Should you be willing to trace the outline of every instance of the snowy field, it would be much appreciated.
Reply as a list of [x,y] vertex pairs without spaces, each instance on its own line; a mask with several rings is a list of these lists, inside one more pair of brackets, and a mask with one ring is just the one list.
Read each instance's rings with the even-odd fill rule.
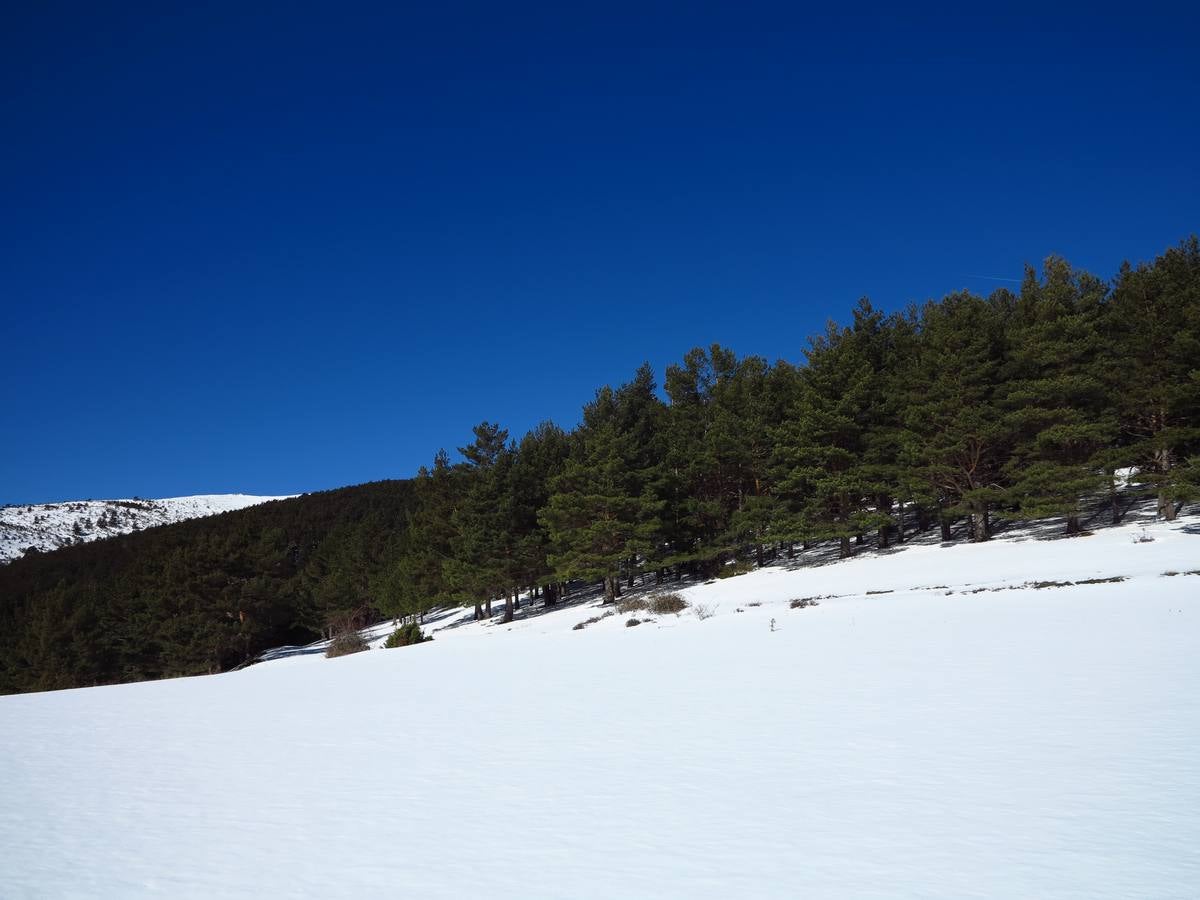
[[235,510],[286,497],[222,494],[157,499],[91,500],[0,507],[0,564],[22,556],[30,546],[44,553],[75,543],[80,543],[185,520]]
[[[624,613],[573,629],[603,612],[592,600],[546,614],[527,606],[512,625],[467,623],[458,611],[436,619],[432,643],[333,659],[302,652],[227,675],[0,698],[0,896],[267,897],[281,896],[542,897],[1199,897],[1200,876],[1200,517],[1174,523],[1125,526],[1070,540],[1000,539],[986,545],[919,545],[829,565],[780,567],[685,589],[685,599],[714,613],[704,620],[689,611],[626,628]],[[819,604],[792,609],[788,601],[812,596]]]

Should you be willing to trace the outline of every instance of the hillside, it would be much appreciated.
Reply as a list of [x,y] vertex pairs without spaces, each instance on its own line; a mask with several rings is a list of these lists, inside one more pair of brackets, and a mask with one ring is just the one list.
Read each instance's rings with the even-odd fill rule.
[[407,481],[384,481],[259,504],[242,509],[63,548],[52,553],[31,554],[0,567],[0,692],[51,689],[222,671],[244,662],[273,645],[318,637],[329,618],[363,606],[371,578],[380,570],[392,535],[405,522],[411,489]]
[[222,494],[153,499],[90,500],[0,507],[0,564],[18,558],[31,549],[46,552],[68,546],[186,520],[235,510],[285,497]]
[[840,562],[820,553],[732,578],[678,586],[689,608],[679,615],[609,614],[595,594],[570,597],[555,611],[525,601],[511,624],[470,621],[469,610],[439,610],[427,617],[433,642],[328,660],[314,647],[225,675],[0,698],[0,768],[9,774],[0,831],[8,892],[137,896],[369,895],[549,897],[920,896],[1189,897],[1200,883],[1200,760],[1195,753],[1200,675],[1200,515],[1156,524],[1145,505],[1122,524],[1083,537],[1050,539],[1045,528],[1010,529],[990,543],[943,546],[930,536]]

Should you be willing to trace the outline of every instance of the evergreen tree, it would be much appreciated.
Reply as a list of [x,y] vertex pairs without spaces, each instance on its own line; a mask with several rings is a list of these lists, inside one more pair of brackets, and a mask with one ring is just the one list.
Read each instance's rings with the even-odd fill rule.
[[[465,459],[464,490],[451,518],[454,529],[449,558],[443,569],[449,588],[463,602],[474,602],[477,618],[492,617],[492,601],[503,595],[512,582],[515,552],[512,524],[512,499],[508,481],[514,453],[507,445],[508,431],[486,421],[474,427],[475,441],[458,450]],[[512,602],[510,597],[506,609],[506,621],[512,618]]]
[[1178,465],[1200,438],[1200,379],[1195,375],[1200,366],[1200,241],[1193,236],[1147,265],[1123,265],[1113,293],[1112,315],[1117,381],[1114,398],[1129,447],[1128,460],[1140,469],[1137,480],[1157,494],[1159,515],[1168,521],[1176,518],[1177,504],[1191,495],[1189,485]]
[[1044,263],[1042,281],[1029,267],[1009,327],[1002,399],[1015,446],[1003,467],[1011,484],[1010,495],[1021,515],[1031,518],[1065,516],[1069,535],[1080,532],[1080,499],[1105,487],[1104,461],[1099,455],[1116,437],[1116,426],[1103,380],[1112,363],[1101,328],[1107,291],[1103,282],[1090,275],[1073,271],[1066,261],[1052,256]]
[[570,448],[568,436],[557,425],[545,421],[524,436],[518,447],[511,474],[510,488],[512,493],[513,523],[516,551],[516,570],[514,574],[514,590],[525,586],[531,593],[546,587],[545,603],[552,605],[558,598],[557,579],[549,560],[550,538],[538,518],[539,511],[549,502],[551,481],[563,470]]
[[[812,340],[795,405],[778,432],[777,460],[781,491],[792,501],[801,533],[809,540],[837,539],[842,557],[851,553],[851,538],[891,521],[874,506],[877,482],[864,465],[867,431],[878,388],[878,369],[853,330],[830,323],[825,334]],[[872,316],[869,303],[863,303],[859,311]]]
[[922,308],[917,353],[909,364],[906,381],[910,392],[904,405],[905,452],[912,465],[921,472],[935,498],[942,518],[965,514],[969,517],[972,540],[983,541],[990,537],[989,508],[1006,496],[1001,474],[1010,441],[1009,430],[996,398],[1003,364],[1004,325],[1007,311],[1003,294],[989,300],[964,292],[947,296],[942,302],[929,302]]
[[638,433],[622,422],[622,399],[639,396],[638,390],[615,391],[607,387],[598,392],[595,400],[586,408],[573,451],[562,472],[551,480],[551,495],[539,518],[549,535],[551,550],[549,560],[559,580],[582,578],[604,581],[605,602],[613,602],[618,595],[621,567],[653,553],[661,526],[658,517],[662,504],[652,491],[653,472],[636,466],[647,459]]

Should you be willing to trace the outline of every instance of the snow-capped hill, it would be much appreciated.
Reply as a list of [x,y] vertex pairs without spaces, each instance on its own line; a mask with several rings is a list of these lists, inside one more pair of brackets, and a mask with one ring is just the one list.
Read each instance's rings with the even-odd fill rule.
[[0,564],[19,557],[31,548],[43,553],[62,547],[181,521],[235,510],[286,497],[262,496],[239,494],[218,494],[156,499],[85,500],[42,504],[0,507]]

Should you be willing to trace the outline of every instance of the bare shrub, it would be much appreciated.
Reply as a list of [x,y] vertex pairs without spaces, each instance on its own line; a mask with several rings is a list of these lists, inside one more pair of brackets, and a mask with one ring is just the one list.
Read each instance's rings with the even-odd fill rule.
[[609,610],[603,614],[589,618],[574,625],[572,630],[581,630],[592,624],[596,623],[609,616],[614,614],[614,610]]
[[812,606],[819,606],[819,598],[797,598],[799,599],[794,599],[789,602],[789,608],[794,609],[806,608]]
[[326,658],[334,658],[368,650],[369,646],[366,640],[356,631],[346,631],[336,635],[329,644],[325,654]]
[[704,620],[714,616],[718,606],[711,604],[701,604],[697,603],[692,605],[692,610],[699,620]]
[[625,614],[647,609],[648,607],[647,601],[643,598],[628,598],[618,602],[616,608],[618,613]]
[[661,593],[650,598],[648,606],[651,613],[662,615],[671,613],[679,614],[690,605],[677,593]]
[[642,624],[640,620],[636,618],[630,618],[625,623],[626,627],[631,627],[636,626]]

